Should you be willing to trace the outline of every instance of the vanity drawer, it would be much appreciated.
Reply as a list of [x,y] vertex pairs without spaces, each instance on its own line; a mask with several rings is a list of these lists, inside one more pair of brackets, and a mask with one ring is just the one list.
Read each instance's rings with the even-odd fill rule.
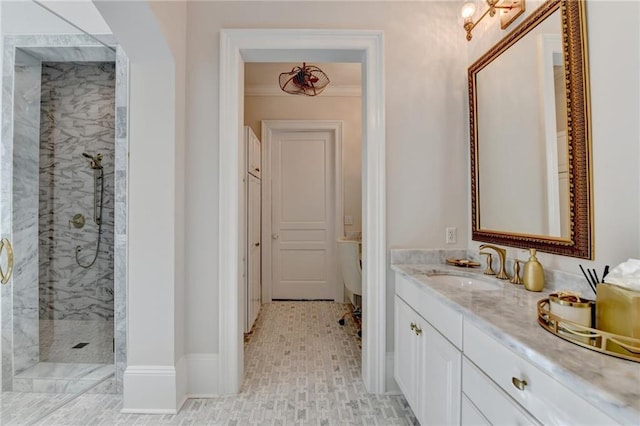
[[463,392],[461,400],[461,426],[490,426],[492,425],[472,403]]
[[457,312],[434,297],[428,294],[424,288],[425,284],[414,281],[400,274],[396,274],[395,293],[416,311],[421,316],[431,324],[435,329],[452,343],[460,350],[462,347],[462,327],[463,317],[461,313]]
[[[465,357],[463,357],[462,375],[463,379],[463,394],[467,396],[482,416],[488,420],[489,424],[498,425],[535,425],[539,424],[535,419],[524,410],[503,391]],[[467,422],[463,414],[463,425],[468,424],[477,424],[477,419],[473,420],[472,412],[470,411]]]
[[[543,424],[555,424],[608,425],[617,424],[612,419],[588,403],[562,384],[533,365],[481,330],[468,320],[464,320],[464,354],[471,361],[511,397]],[[522,390],[516,386],[518,380],[522,381]]]

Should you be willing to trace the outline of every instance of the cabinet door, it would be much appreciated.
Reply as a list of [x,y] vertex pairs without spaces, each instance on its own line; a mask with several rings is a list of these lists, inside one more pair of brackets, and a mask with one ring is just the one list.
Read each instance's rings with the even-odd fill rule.
[[247,323],[246,332],[250,331],[257,316],[260,307],[261,299],[261,187],[260,180],[253,176],[248,175],[248,190],[247,211],[248,215],[247,244],[247,319]]
[[417,315],[404,301],[395,295],[395,313],[394,317],[395,321],[394,328],[394,376],[397,383],[411,407],[415,410],[418,392],[417,369],[418,362],[417,347],[417,337],[410,324],[415,324]]
[[421,423],[429,425],[458,425],[460,421],[461,379],[461,352],[430,325],[426,322],[419,336],[419,345],[418,354],[422,353],[420,360],[422,366],[420,373],[419,393],[420,399],[421,413],[417,414]]
[[248,173],[252,174],[260,179],[261,165],[261,145],[259,140],[250,127],[247,126],[246,128],[247,138],[247,159],[248,157],[247,165],[247,169]]

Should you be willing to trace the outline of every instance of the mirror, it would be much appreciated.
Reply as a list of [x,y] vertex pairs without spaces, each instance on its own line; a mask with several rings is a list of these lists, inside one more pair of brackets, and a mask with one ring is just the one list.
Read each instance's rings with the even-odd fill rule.
[[472,195],[472,239],[521,248],[534,248],[544,252],[589,259],[593,257],[592,240],[591,151],[590,144],[588,79],[584,0],[570,1],[550,0],[543,4],[514,30],[473,64],[468,71],[469,86]]

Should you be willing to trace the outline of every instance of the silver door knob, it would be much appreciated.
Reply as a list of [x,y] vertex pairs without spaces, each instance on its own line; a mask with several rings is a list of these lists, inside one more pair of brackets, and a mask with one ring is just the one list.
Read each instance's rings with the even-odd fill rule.
[[278,233],[274,233],[273,235],[272,233],[272,239],[276,240],[279,239],[279,235]]

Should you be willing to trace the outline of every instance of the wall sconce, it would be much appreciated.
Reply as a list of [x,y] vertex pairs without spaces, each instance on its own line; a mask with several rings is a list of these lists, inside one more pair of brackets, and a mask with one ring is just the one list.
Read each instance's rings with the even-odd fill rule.
[[463,27],[466,31],[466,37],[469,42],[472,38],[472,31],[476,26],[487,14],[491,17],[495,16],[496,12],[500,11],[500,17],[501,29],[505,29],[519,16],[525,11],[525,0],[485,0],[488,6],[487,10],[474,22],[473,17],[476,11],[476,1],[467,1],[462,5],[461,14],[464,21]]

